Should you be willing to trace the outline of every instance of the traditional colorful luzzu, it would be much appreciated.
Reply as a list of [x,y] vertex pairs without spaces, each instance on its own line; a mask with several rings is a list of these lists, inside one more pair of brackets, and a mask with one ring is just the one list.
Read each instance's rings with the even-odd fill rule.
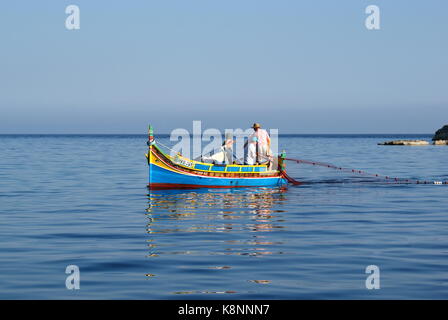
[[284,155],[278,157],[278,161],[275,161],[275,169],[269,169],[269,164],[260,165],[214,164],[195,161],[184,157],[180,155],[172,156],[163,152],[157,145],[154,139],[152,127],[149,126],[148,141],[149,150],[146,156],[149,167],[149,182],[148,187],[151,189],[172,189],[195,188],[219,188],[242,187],[266,187],[285,186],[288,182],[286,173],[284,167]]

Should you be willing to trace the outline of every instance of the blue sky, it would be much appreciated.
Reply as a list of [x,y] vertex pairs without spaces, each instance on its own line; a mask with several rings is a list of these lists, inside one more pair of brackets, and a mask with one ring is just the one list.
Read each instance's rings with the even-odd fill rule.
[[[448,2],[444,0],[413,1],[357,0],[333,1],[305,0],[249,0],[89,1],[83,0],[61,1],[42,0],[38,1],[5,1],[0,4],[0,133],[144,133],[148,123],[152,123],[158,132],[168,132],[177,127],[191,128],[191,120],[203,120],[203,128],[246,128],[256,121],[269,128],[279,128],[280,133],[431,133],[448,122]],[[381,8],[381,30],[369,31],[364,27],[365,7],[374,4]],[[79,5],[81,13],[81,30],[70,31],[65,28],[65,7],[71,4]]]

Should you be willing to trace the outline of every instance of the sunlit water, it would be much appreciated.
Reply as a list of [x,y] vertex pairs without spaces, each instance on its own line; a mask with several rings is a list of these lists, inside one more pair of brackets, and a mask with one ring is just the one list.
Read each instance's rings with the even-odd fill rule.
[[[0,136],[0,299],[94,298],[131,299],[320,299],[359,298],[363,299],[412,298],[448,298],[448,186],[424,185],[392,185],[327,169],[287,163],[291,176],[311,183],[285,189],[256,189],[165,191],[147,193],[146,136]],[[409,147],[377,146],[378,142],[404,136],[288,136],[280,138],[281,147],[287,150],[288,156],[330,162],[335,164],[398,177],[432,180],[448,180],[447,170],[448,146]],[[81,290],[67,290],[65,268],[69,265],[78,265],[81,273]],[[367,290],[365,269],[369,264],[380,267],[380,290]]]

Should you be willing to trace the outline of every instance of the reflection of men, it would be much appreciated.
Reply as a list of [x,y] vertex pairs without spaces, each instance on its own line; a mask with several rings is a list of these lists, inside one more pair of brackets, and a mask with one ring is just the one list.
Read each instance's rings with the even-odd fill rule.
[[263,129],[261,129],[261,125],[259,123],[255,123],[252,127],[255,131],[248,137],[248,148],[247,159],[246,163],[250,165],[257,163],[261,163],[269,161],[269,158],[271,154],[270,145],[271,141],[269,135],[267,131]]

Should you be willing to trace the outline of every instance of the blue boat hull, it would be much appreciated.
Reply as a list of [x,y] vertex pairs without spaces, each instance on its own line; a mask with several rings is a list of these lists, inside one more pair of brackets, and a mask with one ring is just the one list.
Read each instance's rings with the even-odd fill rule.
[[217,177],[199,176],[191,174],[179,173],[166,169],[150,163],[149,168],[149,187],[160,189],[169,188],[217,188],[240,187],[265,187],[284,186],[288,184],[287,180],[279,176],[273,177],[246,177],[242,178],[234,177]]

